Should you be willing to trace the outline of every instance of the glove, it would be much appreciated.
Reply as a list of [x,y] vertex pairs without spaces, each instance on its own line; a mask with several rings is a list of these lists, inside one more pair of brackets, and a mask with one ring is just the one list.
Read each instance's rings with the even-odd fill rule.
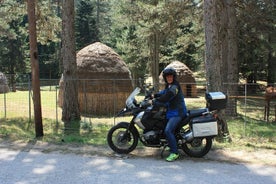
[[157,94],[159,93],[155,94],[154,93],[153,98],[157,98],[161,96],[161,94]]
[[152,101],[152,105],[156,107],[166,107],[166,104],[159,101],[157,100],[159,99],[153,99]]
[[148,98],[149,99],[153,99],[153,95],[151,94],[149,94],[145,96],[146,100]]

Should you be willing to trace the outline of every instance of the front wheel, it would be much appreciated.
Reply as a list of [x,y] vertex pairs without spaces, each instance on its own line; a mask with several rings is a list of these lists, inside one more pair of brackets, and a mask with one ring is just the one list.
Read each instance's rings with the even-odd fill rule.
[[202,157],[207,154],[210,150],[212,146],[212,138],[210,137],[206,137],[204,138],[194,138],[191,142],[187,142],[182,145],[182,148],[184,152],[188,155],[192,157],[198,157],[196,158]]
[[136,128],[135,127],[129,128],[129,123],[123,122],[118,124],[117,125],[112,127],[109,131],[107,137],[107,141],[110,148],[117,153],[122,154],[127,154],[134,150],[136,147],[138,143],[138,138],[139,134]]

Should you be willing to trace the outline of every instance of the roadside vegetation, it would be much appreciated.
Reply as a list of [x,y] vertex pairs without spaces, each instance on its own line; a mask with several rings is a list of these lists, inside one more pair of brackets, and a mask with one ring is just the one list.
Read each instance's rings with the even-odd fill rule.
[[[272,149],[276,149],[276,122],[267,122],[249,118],[242,115],[237,116],[239,117],[231,118],[227,118],[229,128],[230,132],[231,142],[218,140],[214,142],[214,149],[220,149],[224,148],[236,150]],[[41,141],[56,144],[85,144],[93,146],[107,146],[106,137],[109,128],[119,121],[126,121],[130,120],[130,117],[126,117],[121,119],[114,119],[114,117],[99,117],[95,118],[82,118],[80,132],[78,135],[74,134],[70,135],[64,135],[63,130],[63,124],[52,119],[43,119],[43,124],[44,134],[43,138],[39,139]],[[27,141],[36,140],[33,120],[29,121],[29,118],[15,118],[3,119],[0,119],[0,140],[13,141]],[[196,105],[198,99],[191,100],[187,100],[187,105],[193,108],[200,107],[201,104]]]
[[[85,144],[95,146],[107,146],[106,137],[108,131],[116,122],[123,121],[129,122],[132,117],[114,118],[113,116],[107,117],[82,117],[80,132],[78,135],[74,134],[70,135],[64,135],[63,124],[60,119],[61,109],[56,104],[57,96],[58,92],[55,87],[43,87],[41,93],[43,117],[43,127],[44,135],[39,141],[48,142],[54,144]],[[263,101],[258,99],[247,100],[246,107],[242,99],[239,99],[237,105],[238,113],[237,117],[226,117],[230,133],[231,142],[220,140],[215,140],[213,149],[220,149],[224,148],[237,150],[272,149],[276,149],[276,124],[275,119],[269,122],[263,121]],[[36,140],[34,123],[33,119],[29,119],[29,103],[33,103],[29,101],[30,95],[28,91],[18,91],[5,94],[6,100],[6,117],[5,119],[1,110],[0,127],[0,140],[15,141],[26,141]],[[196,98],[184,98],[188,109],[193,109],[205,107],[205,101],[204,97],[200,97]],[[136,97],[139,102],[144,96],[143,95]],[[271,117],[275,118],[273,113]],[[30,115],[34,115],[32,111]],[[31,106],[31,111],[34,109]]]

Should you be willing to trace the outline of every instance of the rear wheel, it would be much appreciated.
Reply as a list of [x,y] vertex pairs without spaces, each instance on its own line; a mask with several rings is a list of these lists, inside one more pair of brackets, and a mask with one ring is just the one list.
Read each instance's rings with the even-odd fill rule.
[[202,157],[207,154],[210,150],[212,146],[212,139],[211,137],[208,137],[204,138],[195,138],[191,141],[184,144],[182,146],[183,151],[188,155],[192,157]]
[[121,123],[120,123],[110,129],[107,136],[107,141],[110,148],[117,153],[122,154],[127,154],[134,150],[136,147],[138,143],[138,137],[139,135],[137,129],[134,127],[129,129],[129,123],[123,122]]

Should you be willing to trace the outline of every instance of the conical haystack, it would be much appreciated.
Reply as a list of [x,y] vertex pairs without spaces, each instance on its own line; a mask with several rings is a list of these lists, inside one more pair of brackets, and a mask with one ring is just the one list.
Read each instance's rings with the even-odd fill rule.
[[[112,115],[118,111],[125,106],[125,101],[128,96],[133,89],[131,77],[130,72],[124,61],[120,58],[118,54],[114,52],[111,48],[101,43],[97,42],[84,48],[77,53],[77,66],[79,82],[79,100],[81,113],[88,116],[93,115]],[[62,106],[62,101],[59,99],[59,105]],[[62,98],[61,92],[59,98]],[[62,93],[62,86],[61,91]]]
[[[186,97],[197,97],[197,93],[196,82],[192,72],[185,64],[180,62],[181,61],[173,61],[173,62],[166,66],[166,68],[174,68],[177,73],[177,79],[180,84],[182,89],[185,96]],[[164,85],[164,81],[162,75],[162,71],[159,77],[159,82]]]
[[1,72],[0,73],[0,93],[5,93],[9,92],[9,88],[7,79],[5,75]]

